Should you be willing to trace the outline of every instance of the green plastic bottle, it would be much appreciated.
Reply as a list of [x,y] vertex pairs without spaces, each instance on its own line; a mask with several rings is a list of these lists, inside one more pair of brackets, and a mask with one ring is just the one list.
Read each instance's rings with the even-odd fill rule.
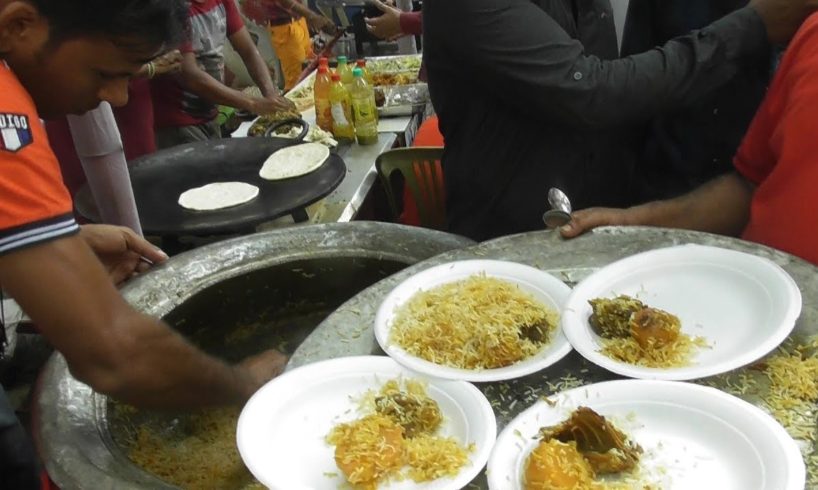
[[337,72],[332,74],[332,82],[330,90],[330,99],[332,119],[332,131],[335,138],[340,142],[347,142],[351,143],[355,141],[355,130],[352,122],[352,118],[349,93],[341,82],[340,76]]
[[373,87],[366,82],[363,71],[356,67],[353,71],[353,82],[350,95],[352,107],[354,125],[358,143],[361,145],[371,145],[377,143],[378,139],[378,118]]
[[370,86],[374,87],[374,80],[371,73],[366,66],[366,59],[359,59],[356,63],[356,67],[362,69],[364,78]]
[[341,81],[347,89],[349,91],[351,88],[353,81],[353,76],[352,69],[349,64],[346,56],[338,56],[337,60],[338,64],[336,69],[336,73],[340,74]]

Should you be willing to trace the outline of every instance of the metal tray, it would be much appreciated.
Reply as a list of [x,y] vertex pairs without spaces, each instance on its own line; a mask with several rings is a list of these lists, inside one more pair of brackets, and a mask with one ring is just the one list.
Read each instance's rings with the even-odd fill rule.
[[[722,247],[754,254],[770,259],[784,268],[798,284],[803,293],[803,310],[789,341],[802,341],[818,334],[818,268],[800,259],[761,245],[721,236],[687,231],[637,227],[623,228],[601,228],[573,240],[564,240],[555,232],[535,232],[499,238],[469,248],[445,253],[404,270],[363,291],[343,305],[318,326],[293,354],[287,369],[326,359],[353,355],[384,354],[375,340],[373,328],[375,313],[385,297],[396,285],[417,272],[442,263],[467,259],[487,259],[508,260],[525,264],[547,271],[572,286],[599,268],[619,259],[644,251],[685,243],[697,243]],[[506,382],[483,383],[478,386],[492,404],[497,420],[498,430],[502,430],[510,420],[541,398],[563,390],[619,377],[586,361],[574,351],[560,362],[541,372]],[[761,398],[767,390],[763,373],[749,366],[727,374],[697,381],[731,393],[762,407]],[[815,412],[807,415],[791,410],[789,415],[805,427],[797,431],[806,435],[798,441],[804,445],[809,476],[807,488],[818,488],[818,443],[815,438]],[[757,392],[740,392],[737,382],[742,376],[757,380]],[[466,489],[488,489],[485,475],[480,475]]]
[[378,108],[378,114],[382,117],[386,117],[409,116],[416,112],[422,111],[425,106],[430,100],[429,96],[428,85],[424,83],[417,83],[417,84],[394,86],[383,86],[376,88],[384,93],[385,101],[384,105]]

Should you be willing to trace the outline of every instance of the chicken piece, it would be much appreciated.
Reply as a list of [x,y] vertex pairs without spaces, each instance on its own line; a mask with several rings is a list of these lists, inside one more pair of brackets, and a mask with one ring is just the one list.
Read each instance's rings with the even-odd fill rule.
[[549,323],[547,319],[543,319],[543,320],[529,324],[520,326],[520,330],[519,335],[521,339],[526,339],[526,338],[532,342],[540,344],[548,341],[549,334],[553,328]]
[[440,427],[442,420],[442,415],[436,402],[428,397],[422,397],[412,394],[407,394],[399,391],[390,393],[384,396],[377,397],[375,401],[376,411],[381,414],[390,418],[402,427],[407,438],[411,438],[421,434],[432,434]]
[[635,467],[642,451],[640,447],[628,440],[627,436],[617,429],[603,417],[588,407],[581,407],[574,411],[569,419],[557,426],[544,428],[539,432],[543,440],[549,440],[553,439],[563,442],[575,442],[579,452],[590,464],[596,474],[601,474],[615,473],[629,470]]
[[644,350],[652,347],[662,347],[671,343],[679,338],[681,327],[681,322],[678,317],[665,311],[658,309],[647,307],[633,314],[630,323],[630,333],[636,341]]
[[601,298],[589,300],[592,310],[592,314],[589,318],[589,322],[591,326],[597,334],[605,338],[622,338],[630,336],[630,320],[632,315],[646,307],[641,301],[626,295],[621,295],[613,299]]

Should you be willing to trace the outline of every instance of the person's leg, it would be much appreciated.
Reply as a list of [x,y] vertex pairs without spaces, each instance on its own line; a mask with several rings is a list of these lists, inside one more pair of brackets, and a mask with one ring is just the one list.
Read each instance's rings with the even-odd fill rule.
[[297,83],[302,71],[302,64],[306,57],[303,45],[300,41],[300,30],[296,22],[277,26],[270,26],[269,30],[271,37],[271,43],[281,64],[283,76],[285,81],[285,90],[289,90]]
[[39,490],[41,481],[39,463],[32,442],[21,425],[16,419],[14,412],[1,386],[0,388],[0,489]]
[[304,54],[304,59],[312,59],[315,55],[312,43],[312,39],[310,35],[309,28],[305,18],[301,18],[296,23],[296,27],[299,32],[299,41],[302,47]]

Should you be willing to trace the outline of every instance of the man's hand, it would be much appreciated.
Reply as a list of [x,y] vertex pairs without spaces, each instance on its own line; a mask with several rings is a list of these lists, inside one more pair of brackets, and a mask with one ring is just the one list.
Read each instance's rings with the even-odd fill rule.
[[565,238],[573,238],[593,229],[597,227],[604,226],[629,225],[634,223],[631,215],[632,211],[628,209],[604,208],[590,208],[574,212],[571,216],[571,221],[559,229],[561,234]]
[[283,372],[289,357],[276,350],[272,349],[256,355],[246,358],[237,365],[246,371],[256,383],[256,390],[272,379],[279,375]]
[[260,97],[252,99],[250,108],[250,112],[257,115],[264,115],[271,114],[282,111],[292,111],[297,108],[293,102],[279,94],[269,97]]
[[401,28],[400,21],[401,10],[387,4],[379,0],[375,0],[372,4],[382,11],[383,15],[378,17],[365,19],[368,31],[375,36],[381,39],[389,40],[393,40],[404,35]]
[[320,14],[312,13],[306,17],[306,19],[308,24],[311,29],[317,32],[320,31],[334,36],[338,30],[332,20]]
[[83,225],[81,229],[80,236],[93,251],[106,269],[114,284],[118,284],[141,272],[147,270],[151,265],[143,260],[143,258],[154,264],[158,264],[167,260],[168,256],[149,242],[135,233],[130,228],[108,225]]
[[753,8],[758,12],[765,24],[771,43],[785,43],[791,38],[807,16],[818,9],[818,0],[751,0],[749,6]]

